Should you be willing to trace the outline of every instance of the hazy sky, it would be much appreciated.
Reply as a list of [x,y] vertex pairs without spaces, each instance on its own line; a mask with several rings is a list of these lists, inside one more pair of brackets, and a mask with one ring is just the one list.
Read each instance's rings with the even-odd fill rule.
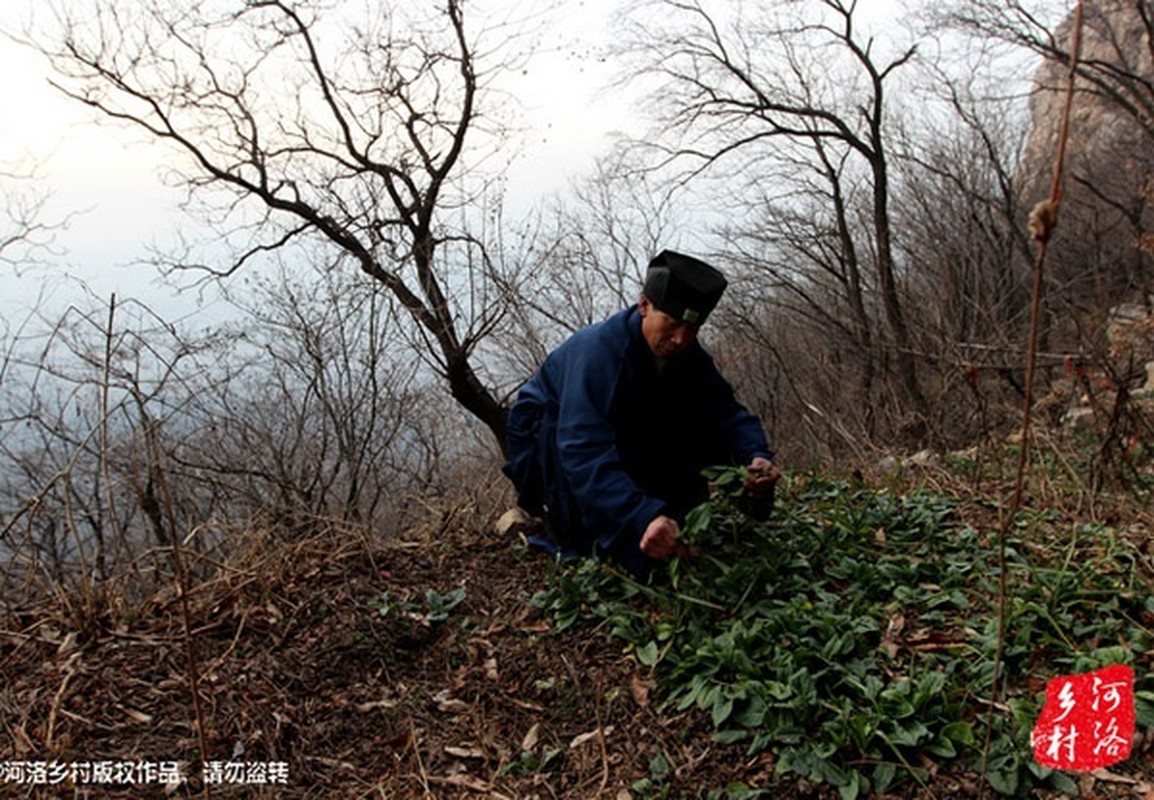
[[[140,222],[170,206],[170,194],[158,185],[151,148],[130,145],[123,133],[93,124],[92,115],[48,86],[48,71],[40,58],[23,48],[0,39],[0,73],[7,77],[0,84],[0,106],[6,111],[0,118],[0,163],[10,169],[37,164],[36,190],[51,192],[52,198],[44,217],[57,220],[70,213],[75,214],[68,229],[57,236],[59,248],[69,251],[64,259],[52,259],[58,270],[72,268],[86,278],[109,273],[113,259],[123,259],[136,250],[127,243],[140,241]],[[0,276],[0,300],[12,301],[13,287],[22,298],[46,274],[42,269],[24,271],[15,282],[10,274]],[[10,0],[0,12],[6,27],[18,6]],[[110,291],[123,282],[104,279],[96,281]]]
[[[73,275],[103,298],[113,291],[149,300],[171,293],[155,286],[157,276],[146,268],[130,265],[151,243],[166,241],[176,224],[180,192],[161,184],[159,165],[170,151],[150,143],[141,133],[105,122],[99,123],[94,113],[48,86],[49,72],[40,56],[0,38],[0,109],[0,168],[31,160],[39,162],[40,187],[52,191],[51,217],[75,214],[67,231],[60,232],[57,242],[64,255],[53,259],[50,269],[27,270],[19,277],[0,275],[0,311],[8,315],[32,303],[45,276]],[[562,190],[570,177],[589,171],[594,157],[608,148],[607,133],[627,126],[628,111],[622,98],[598,93],[608,77],[609,66],[587,55],[607,35],[609,2],[564,0],[529,72],[508,86],[524,107],[525,143],[507,178],[513,206],[552,190]],[[35,0],[1,0],[0,29],[18,29]],[[861,10],[871,15],[895,8],[898,0],[863,0]],[[506,0],[519,9],[533,8],[536,0]],[[57,286],[56,293],[73,294]]]
[[[0,101],[0,168],[38,162],[38,186],[53,193],[48,213],[54,218],[74,214],[68,229],[56,237],[63,256],[52,259],[51,269],[24,270],[20,276],[0,275],[0,310],[9,315],[32,303],[44,278],[68,273],[84,281],[97,294],[164,296],[170,291],[156,287],[156,274],[131,264],[153,241],[164,241],[174,226],[181,193],[162,184],[159,167],[169,150],[150,143],[141,133],[97,119],[93,112],[49,86],[50,73],[41,56],[6,40],[0,40]],[[607,72],[594,58],[578,57],[604,30],[604,14],[589,10],[593,3],[571,2],[562,7],[564,35],[547,36],[544,45],[550,51],[538,56],[527,76],[518,78],[512,88],[524,108],[525,142],[508,178],[514,202],[563,187],[567,178],[588,169],[593,158],[606,147],[605,133],[620,125],[612,98],[595,96]],[[0,28],[18,28],[32,0],[4,0],[0,7]],[[56,293],[71,296],[74,291],[57,288]]]

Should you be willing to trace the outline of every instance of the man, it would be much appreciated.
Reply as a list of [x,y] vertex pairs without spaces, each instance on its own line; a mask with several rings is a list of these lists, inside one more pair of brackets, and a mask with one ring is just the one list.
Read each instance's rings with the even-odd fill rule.
[[545,520],[557,553],[606,556],[638,576],[645,576],[655,564],[681,551],[680,525],[689,509],[707,499],[707,486],[700,470],[713,464],[746,464],[750,467],[749,494],[771,504],[774,485],[780,475],[760,422],[735,400],[733,392],[697,341],[698,331],[726,288],[725,276],[701,260],[665,250],[650,262],[639,303],[577,333],[551,353],[520,393],[509,414],[507,474],[517,488],[519,506]]

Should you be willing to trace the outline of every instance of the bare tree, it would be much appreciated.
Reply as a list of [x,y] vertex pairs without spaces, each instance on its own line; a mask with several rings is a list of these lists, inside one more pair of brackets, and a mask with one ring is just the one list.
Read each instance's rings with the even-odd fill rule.
[[[890,208],[891,163],[886,96],[894,75],[915,55],[912,45],[887,54],[879,43],[859,30],[855,3],[831,0],[805,4],[778,2],[756,10],[747,5],[709,4],[692,0],[663,0],[633,5],[624,45],[635,61],[632,74],[653,82],[651,101],[661,126],[652,143],[663,156],[663,164],[686,164],[684,177],[725,175],[725,190],[734,202],[746,187],[757,188],[784,173],[783,164],[818,174],[831,208],[831,239],[836,252],[832,262],[822,255],[822,266],[838,273],[836,280],[851,289],[846,300],[857,303],[852,284],[861,282],[860,264],[868,264],[892,348],[894,369],[912,413],[925,418],[926,408],[899,279]],[[850,186],[860,181],[864,187],[865,227],[849,217]],[[866,331],[864,306],[853,313],[858,333]]]
[[521,298],[511,311],[512,323],[499,339],[507,371],[524,381],[540,364],[550,349],[569,334],[637,301],[648,260],[657,252],[676,243],[679,214],[676,192],[654,180],[623,150],[616,150],[598,159],[591,174],[571,183],[568,194],[554,196],[525,221],[507,257],[517,262],[517,269],[505,269],[517,284],[508,288]]
[[758,321],[767,305],[777,305],[793,325],[808,329],[811,350],[819,347],[842,366],[839,379],[844,391],[855,399],[850,404],[864,411],[862,433],[870,439],[878,432],[874,424],[875,380],[882,358],[877,345],[881,315],[877,303],[876,283],[861,242],[869,240],[860,218],[861,198],[845,152],[835,157],[819,139],[810,150],[802,151],[768,183],[774,187],[755,203],[756,213],[720,227],[731,258],[745,267],[749,285],[740,304],[733,307],[742,328],[763,339],[771,334]]
[[[1020,344],[1028,324],[1033,248],[1026,226],[1026,202],[1022,195],[1021,156],[1029,122],[1025,99],[1026,80],[1019,81],[1019,93],[1006,76],[1021,68],[993,47],[944,52],[937,63],[920,62],[927,69],[926,80],[916,94],[916,103],[926,112],[911,118],[903,128],[899,159],[903,176],[895,197],[904,234],[902,241],[903,259],[920,267],[911,274],[910,293],[918,298],[920,347],[946,387],[967,369],[996,371],[1017,392],[1024,359]],[[938,414],[956,413],[956,402],[947,402]]]
[[212,353],[220,338],[189,339],[137,301],[118,302],[113,299],[71,306],[56,320],[41,317],[29,322],[9,348],[11,356],[0,396],[0,423],[5,433],[1,444],[0,543],[33,565],[42,565],[56,579],[102,580],[133,559],[151,541],[168,545],[175,534],[168,523],[156,525],[157,462],[147,451],[148,438],[178,420],[199,388],[229,377]]
[[39,263],[42,256],[51,251],[57,233],[67,226],[69,219],[51,220],[46,218],[46,208],[51,196],[36,186],[36,169],[14,169],[0,169],[0,266],[10,267],[18,271]]
[[[207,205],[229,251],[214,250],[198,264],[217,275],[230,275],[275,251],[306,242],[322,244],[331,262],[348,262],[385,289],[413,323],[415,341],[443,376],[454,399],[485,424],[503,446],[506,410],[476,368],[475,350],[505,314],[504,295],[477,296],[489,262],[460,220],[485,187],[479,159],[504,132],[496,105],[484,111],[486,80],[479,66],[493,53],[479,51],[460,0],[439,5],[383,4],[368,14],[355,14],[348,3],[331,7],[301,0],[263,0],[185,4],[163,0],[141,0],[130,8],[110,0],[95,0],[82,12],[76,3],[60,4],[52,31],[36,36],[37,46],[50,57],[63,92],[110,119],[124,121],[184,154],[174,171],[196,199]],[[176,266],[198,265],[186,256]]]
[[418,403],[417,362],[406,349],[384,293],[378,286],[320,265],[305,269],[285,267],[257,281],[235,301],[247,320],[226,357],[232,380],[208,386],[194,397],[181,423],[181,435],[166,438],[174,469],[192,483],[212,488],[232,516],[248,517],[266,512],[288,523],[302,523],[322,516],[384,528],[406,486],[417,490],[415,477],[423,474],[426,465],[408,461],[409,442],[420,435],[413,427],[424,422],[411,408]]
[[165,322],[137,301],[97,300],[69,308],[59,319],[37,314],[7,346],[9,358],[0,393],[0,560],[11,575],[46,574],[55,583],[92,585],[124,574],[153,546],[167,547],[186,536],[196,549],[229,548],[228,527],[271,518],[288,534],[334,518],[385,533],[405,523],[410,496],[447,491],[452,466],[477,449],[446,416],[448,409],[427,397],[431,390],[418,379],[420,363],[406,347],[384,290],[351,274],[315,265],[263,277],[245,295],[246,322],[218,323],[197,336]]

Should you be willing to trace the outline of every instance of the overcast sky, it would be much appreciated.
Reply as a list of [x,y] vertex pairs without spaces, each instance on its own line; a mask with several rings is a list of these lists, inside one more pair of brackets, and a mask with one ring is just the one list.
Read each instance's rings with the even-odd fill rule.
[[[131,264],[153,241],[163,241],[175,224],[180,192],[162,185],[159,166],[169,151],[144,139],[140,133],[96,119],[93,112],[66,98],[48,84],[50,73],[41,56],[8,41],[0,39],[0,109],[0,169],[38,162],[38,186],[53,193],[49,213],[52,218],[75,214],[68,228],[56,238],[64,256],[53,258],[49,269],[22,270],[20,276],[0,274],[0,308],[9,318],[34,302],[46,277],[56,284],[65,272],[85,282],[100,297],[113,293],[153,298],[170,294],[156,285],[156,274]],[[564,187],[567,179],[588,169],[594,157],[606,147],[606,133],[618,127],[624,110],[597,92],[607,73],[597,59],[586,57],[603,32],[605,23],[604,3],[569,2],[561,7],[562,22],[556,35],[547,36],[530,72],[511,87],[524,108],[525,142],[509,174],[509,189],[515,203]],[[4,0],[0,5],[0,28],[18,29],[32,0]],[[75,287],[53,287],[56,295],[74,296]]]
[[[160,183],[159,166],[170,151],[148,142],[140,133],[97,120],[94,113],[48,86],[49,72],[40,55],[0,39],[0,109],[0,168],[37,161],[41,188],[52,191],[51,219],[74,213],[69,229],[60,233],[57,242],[64,255],[52,259],[49,269],[24,270],[21,275],[0,274],[0,309],[8,317],[33,303],[46,277],[51,277],[56,295],[73,296],[75,285],[60,287],[60,276],[67,274],[85,282],[97,296],[106,297],[113,291],[151,301],[171,293],[156,286],[156,274],[131,263],[143,255],[148,245],[169,238],[178,218],[179,192]],[[593,159],[608,148],[608,133],[630,125],[624,99],[602,91],[610,67],[593,56],[607,34],[609,1],[564,0],[530,70],[507,86],[524,106],[525,142],[508,176],[512,207],[522,206],[544,193],[563,190],[569,178],[590,171]],[[35,0],[1,0],[0,29],[18,30]],[[862,10],[873,14],[894,8],[898,0],[863,0]],[[507,0],[521,9],[534,7],[534,0]]]

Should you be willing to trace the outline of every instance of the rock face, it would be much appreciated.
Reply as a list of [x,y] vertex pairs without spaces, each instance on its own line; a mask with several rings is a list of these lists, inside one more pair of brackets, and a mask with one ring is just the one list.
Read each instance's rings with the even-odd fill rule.
[[[1140,245],[1154,228],[1154,48],[1142,10],[1149,20],[1154,14],[1152,0],[1085,0],[1081,61],[1083,70],[1073,104],[1066,162],[1065,195],[1055,244],[1061,243],[1055,281],[1103,309],[1121,300],[1127,292],[1150,291],[1150,258]],[[1020,180],[1023,200],[1028,206],[1048,196],[1066,92],[1068,65],[1050,58],[1037,69],[1031,101],[1031,131],[1025,147]],[[1072,14],[1056,30],[1055,42],[1062,53],[1070,50],[1073,21]]]
[[[1111,193],[1118,197],[1141,195],[1149,186],[1150,150],[1154,149],[1154,89],[1147,82],[1154,80],[1154,51],[1139,7],[1144,3],[1152,14],[1149,0],[1089,0],[1085,3],[1081,61],[1088,76],[1079,79],[1072,111],[1067,167],[1071,177],[1126,179]],[[1026,183],[1026,201],[1042,200],[1048,193],[1065,98],[1068,65],[1048,59],[1036,71],[1031,102],[1031,131],[1025,150],[1024,162],[1032,167]],[[1074,16],[1069,16],[1054,33],[1059,47],[1064,51],[1070,48]]]

